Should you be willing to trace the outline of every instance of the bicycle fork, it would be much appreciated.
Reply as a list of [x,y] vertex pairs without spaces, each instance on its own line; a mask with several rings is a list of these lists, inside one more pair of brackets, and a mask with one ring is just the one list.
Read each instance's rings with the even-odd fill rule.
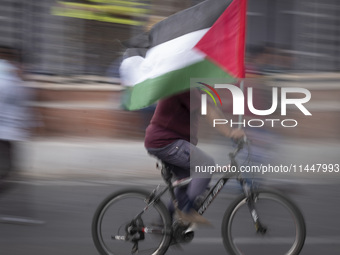
[[241,182],[246,199],[247,206],[251,215],[255,228],[257,233],[261,233],[262,235],[266,233],[267,229],[261,222],[260,219],[258,212],[257,212],[255,204],[257,199],[258,199],[252,189],[252,186],[247,183],[246,180],[242,179]]

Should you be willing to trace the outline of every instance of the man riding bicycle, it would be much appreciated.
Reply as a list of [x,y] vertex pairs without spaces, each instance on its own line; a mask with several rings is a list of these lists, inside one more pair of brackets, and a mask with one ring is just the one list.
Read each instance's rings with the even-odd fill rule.
[[[174,166],[173,171],[177,179],[184,179],[192,175],[193,179],[188,186],[177,188],[176,195],[178,201],[179,217],[185,221],[205,224],[209,222],[194,210],[194,205],[195,199],[205,191],[210,181],[211,177],[197,178],[193,170],[195,166],[211,166],[215,165],[214,159],[196,146],[198,142],[198,136],[197,138],[200,112],[200,94],[198,89],[194,89],[170,97],[159,101],[154,114],[146,130],[145,141],[145,146],[147,150],[151,155],[155,156],[164,162]],[[242,129],[233,129],[225,125],[218,125],[218,129],[223,136],[239,140],[245,135]],[[223,114],[215,107],[209,107],[208,121],[218,118],[224,118]],[[169,205],[170,214],[173,215],[174,211],[173,205]]]

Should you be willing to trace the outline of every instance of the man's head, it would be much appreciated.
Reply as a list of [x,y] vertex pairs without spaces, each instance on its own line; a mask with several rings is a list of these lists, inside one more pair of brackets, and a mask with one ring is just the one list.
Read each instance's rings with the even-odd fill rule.
[[0,45],[0,59],[3,59],[12,62],[21,63],[21,53],[19,49],[13,47],[5,46]]

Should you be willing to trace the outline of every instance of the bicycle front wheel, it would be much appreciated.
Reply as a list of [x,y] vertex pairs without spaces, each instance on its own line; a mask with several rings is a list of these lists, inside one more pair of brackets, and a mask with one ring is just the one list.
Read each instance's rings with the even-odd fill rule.
[[147,200],[150,194],[149,192],[141,190],[127,190],[115,193],[106,198],[100,205],[95,213],[92,223],[92,236],[97,250],[103,255],[125,255],[137,253],[144,254],[161,255],[165,253],[171,240],[171,220],[167,209],[161,201],[157,201],[148,206]]
[[254,223],[247,204],[247,198],[243,195],[239,196],[228,208],[224,216],[222,226],[222,233],[224,245],[226,249],[230,254],[237,255],[243,254],[248,255],[261,255],[266,254],[289,255],[298,255],[304,244],[306,233],[306,229],[304,219],[299,209],[289,200],[283,196],[275,192],[269,191],[257,191],[254,195],[255,208],[261,224],[265,227],[266,231],[262,233],[257,233]]

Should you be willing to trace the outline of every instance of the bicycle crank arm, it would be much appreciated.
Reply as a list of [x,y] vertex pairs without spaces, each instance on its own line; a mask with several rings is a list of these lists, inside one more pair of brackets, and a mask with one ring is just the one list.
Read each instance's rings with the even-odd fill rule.
[[149,234],[164,234],[165,231],[163,229],[157,228],[144,227],[141,229],[139,229],[143,232]]

